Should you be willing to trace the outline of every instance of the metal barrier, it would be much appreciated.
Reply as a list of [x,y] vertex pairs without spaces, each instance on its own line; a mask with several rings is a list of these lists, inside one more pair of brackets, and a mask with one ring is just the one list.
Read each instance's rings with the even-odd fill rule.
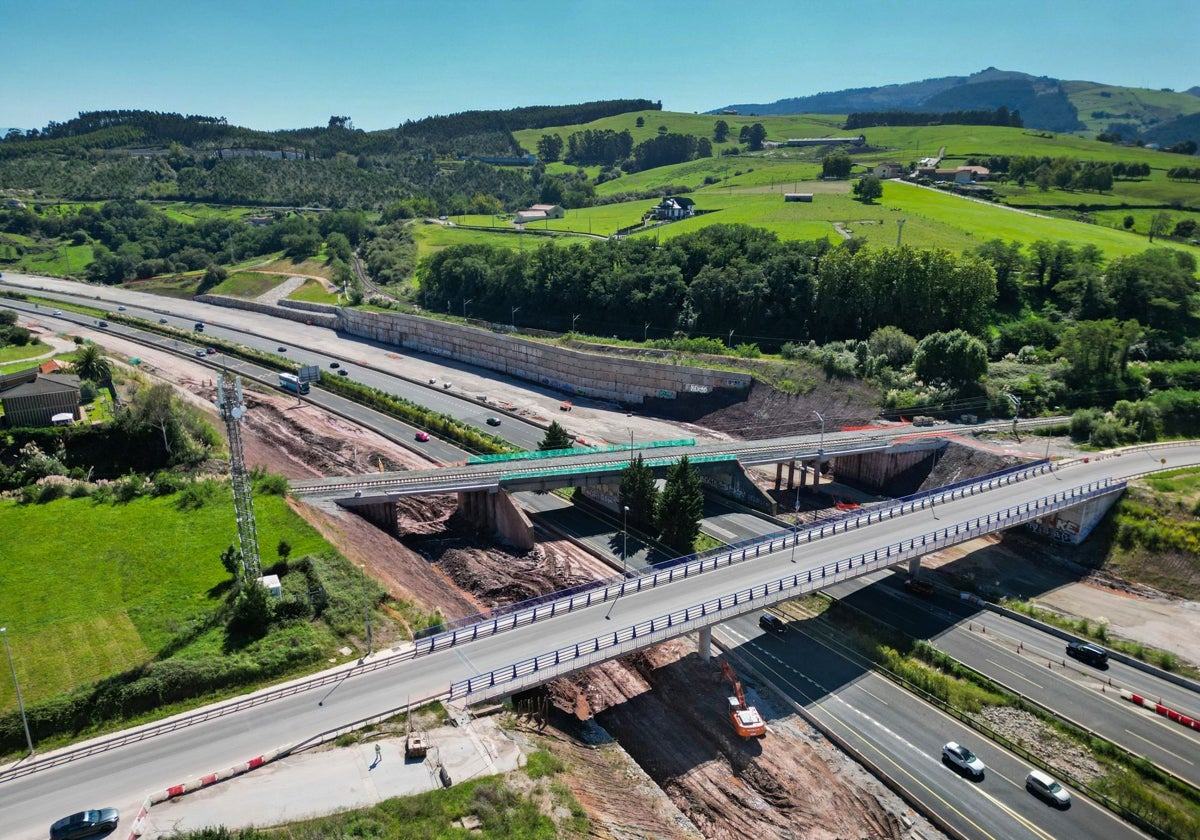
[[885,503],[867,510],[848,511],[805,525],[761,537],[756,537],[698,554],[686,555],[659,563],[640,573],[629,572],[602,580],[589,582],[479,614],[468,616],[417,632],[418,653],[427,653],[444,646],[488,636],[608,599],[617,585],[632,577],[638,581],[639,592],[644,579],[650,578],[650,586],[658,586],[666,573],[666,582],[752,559],[774,550],[803,542],[808,543],[849,530],[900,516],[952,498],[979,493],[1044,473],[1053,467],[1049,461],[1043,460],[1017,468],[1010,468],[969,481],[956,483],[932,493],[925,492]]
[[[656,643],[792,597],[981,536],[998,529],[1010,527],[1095,497],[1122,491],[1126,484],[1106,478],[937,530],[740,591],[530,658],[453,683],[450,688],[451,700],[470,698],[474,702],[510,693],[618,656],[651,643]],[[642,591],[646,578],[638,578],[604,590],[617,589],[616,595]],[[654,587],[657,574],[645,588]],[[669,575],[686,570],[672,569]],[[530,615],[529,623],[538,619]]]

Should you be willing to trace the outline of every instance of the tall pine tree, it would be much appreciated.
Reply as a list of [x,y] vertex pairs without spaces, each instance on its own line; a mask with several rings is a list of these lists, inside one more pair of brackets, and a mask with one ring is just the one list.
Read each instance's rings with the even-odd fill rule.
[[652,470],[644,464],[644,458],[640,453],[622,472],[619,492],[621,505],[629,508],[628,521],[630,525],[644,532],[651,531],[655,522],[659,495]]
[[659,505],[658,522],[661,542],[680,554],[687,554],[693,552],[695,541],[700,531],[700,523],[703,513],[704,496],[699,472],[689,464],[687,457],[683,456],[678,463],[669,469]]

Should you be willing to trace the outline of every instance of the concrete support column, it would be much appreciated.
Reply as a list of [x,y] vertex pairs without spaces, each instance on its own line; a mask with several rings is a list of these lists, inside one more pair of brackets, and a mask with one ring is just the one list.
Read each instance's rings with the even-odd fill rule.
[[819,485],[821,464],[819,459],[813,461],[813,489],[815,492]]
[[782,475],[782,463],[776,463],[776,475],[774,485],[774,489],[777,491],[781,489]]
[[790,461],[788,464],[788,468],[787,489],[790,490],[794,488],[796,466],[795,461]]
[[698,642],[698,652],[702,662],[706,663],[711,661],[711,627],[704,627],[699,631]]
[[921,556],[909,558],[908,565],[908,570],[909,576],[915,579],[919,577],[921,566]]

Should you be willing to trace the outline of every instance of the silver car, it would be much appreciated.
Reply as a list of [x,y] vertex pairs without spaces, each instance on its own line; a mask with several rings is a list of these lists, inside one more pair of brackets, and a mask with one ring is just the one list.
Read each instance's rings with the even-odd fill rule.
[[1069,807],[1071,801],[1069,793],[1056,781],[1041,770],[1030,770],[1026,780],[1026,787],[1031,793],[1056,806],[1062,808]]

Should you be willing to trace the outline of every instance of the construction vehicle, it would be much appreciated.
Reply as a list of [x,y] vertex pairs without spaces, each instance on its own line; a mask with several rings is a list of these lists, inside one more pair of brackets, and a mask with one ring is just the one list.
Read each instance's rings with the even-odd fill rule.
[[423,732],[418,729],[414,729],[412,723],[412,715],[410,710],[407,716],[407,730],[405,742],[405,756],[406,760],[415,760],[419,759],[424,760],[427,754],[428,746]]
[[765,724],[756,708],[747,704],[742,686],[735,673],[727,661],[722,658],[721,663],[721,674],[732,684],[735,690],[735,696],[729,697],[727,701],[729,714],[732,724],[739,735],[746,738],[764,736],[766,731]]

